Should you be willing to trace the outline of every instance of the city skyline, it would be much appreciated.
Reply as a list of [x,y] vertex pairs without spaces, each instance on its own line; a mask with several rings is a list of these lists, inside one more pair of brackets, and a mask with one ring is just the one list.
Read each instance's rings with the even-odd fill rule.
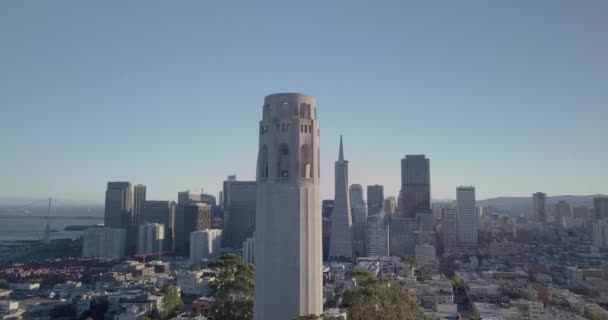
[[[601,165],[608,156],[604,144],[607,94],[599,84],[608,82],[608,73],[601,61],[608,53],[604,32],[608,26],[603,14],[606,3],[583,5],[540,1],[522,6],[513,3],[491,4],[475,2],[474,10],[463,4],[393,4],[385,6],[290,4],[290,12],[301,12],[295,20],[283,15],[286,5],[244,5],[236,13],[224,4],[181,6],[158,3],[146,5],[146,15],[135,14],[143,6],[132,3],[117,7],[75,3],[68,9],[48,3],[0,3],[0,38],[7,44],[1,61],[7,66],[0,75],[0,143],[6,151],[0,176],[11,183],[0,186],[0,195],[62,198],[101,203],[107,181],[130,181],[148,186],[147,198],[172,200],[178,190],[203,188],[216,196],[226,175],[236,173],[243,180],[255,179],[256,140],[253,134],[258,97],[271,92],[303,92],[317,96],[323,127],[321,149],[321,197],[333,199],[333,156],[340,133],[349,141],[350,181],[363,185],[384,184],[386,195],[397,196],[400,188],[399,161],[405,154],[424,154],[433,161],[432,194],[434,198],[455,198],[454,187],[463,184],[476,186],[479,199],[500,196],[526,196],[540,190],[550,195],[607,193],[603,184],[608,175]],[[282,28],[274,28],[258,17],[271,15]],[[312,44],[306,51],[300,42],[274,41],[288,37]],[[568,124],[569,130],[554,130],[556,123]],[[566,157],[553,156],[565,147],[570,151]],[[312,25],[307,17],[317,17]]]

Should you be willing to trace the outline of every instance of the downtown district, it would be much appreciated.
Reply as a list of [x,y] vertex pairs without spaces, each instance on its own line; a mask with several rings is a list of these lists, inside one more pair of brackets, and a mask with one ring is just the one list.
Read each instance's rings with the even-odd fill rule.
[[[401,159],[401,189],[398,197],[385,196],[382,185],[367,185],[365,198],[362,185],[349,183],[348,164],[342,137],[335,166],[335,197],[331,200],[319,200],[319,131],[315,99],[310,96],[299,94],[275,94],[265,97],[259,129],[260,138],[256,181],[238,181],[235,175],[227,178],[218,199],[206,193],[178,192],[177,202],[146,199],[146,186],[123,182],[109,182],[106,189],[104,226],[84,230],[82,237],[82,257],[75,261],[64,258],[35,267],[13,264],[1,269],[0,278],[10,279],[10,289],[0,289],[0,312],[4,317],[31,318],[48,313],[59,304],[72,304],[78,317],[88,311],[101,295],[109,302],[108,313],[115,319],[142,319],[162,307],[163,289],[175,285],[189,304],[174,319],[206,319],[215,299],[210,283],[217,274],[208,264],[225,254],[236,254],[255,266],[254,320],[282,320],[310,314],[347,317],[341,301],[344,293],[358,284],[346,274],[352,270],[366,271],[411,295],[418,304],[420,318],[457,319],[478,316],[482,319],[565,319],[608,318],[608,197],[597,197],[592,204],[548,203],[545,193],[532,194],[529,212],[516,212],[494,207],[477,205],[474,187],[462,186],[456,188],[456,201],[431,204],[430,160],[423,155],[408,155]],[[29,281],[33,279],[56,278],[58,273],[65,277],[59,281]],[[33,304],[34,299],[44,299],[45,304]],[[39,274],[31,277],[33,268]]]

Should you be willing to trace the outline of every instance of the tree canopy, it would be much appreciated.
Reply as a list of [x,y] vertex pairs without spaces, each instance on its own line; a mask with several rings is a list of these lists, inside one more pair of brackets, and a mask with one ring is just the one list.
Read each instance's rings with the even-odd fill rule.
[[216,301],[211,309],[210,318],[214,320],[246,320],[253,319],[253,299],[254,269],[252,265],[245,262],[241,257],[231,254],[223,256],[210,264],[210,267],[218,269],[219,273],[217,277],[211,282],[211,286],[214,291],[216,297]]
[[351,271],[348,276],[356,280],[357,286],[354,288],[346,291],[344,295],[344,303],[347,308],[348,319],[357,320],[375,319],[396,320],[416,319],[418,315],[418,308],[416,303],[409,294],[404,294],[394,287],[390,287],[389,283],[385,280],[377,280],[371,274],[361,271]]
[[163,307],[162,318],[166,318],[178,311],[184,308],[184,304],[176,287],[172,286],[168,288],[163,300]]

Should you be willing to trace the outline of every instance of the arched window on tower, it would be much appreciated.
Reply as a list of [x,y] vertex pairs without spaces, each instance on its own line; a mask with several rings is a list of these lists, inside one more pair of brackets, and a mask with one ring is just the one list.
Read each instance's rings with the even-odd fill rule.
[[287,144],[284,143],[279,146],[278,151],[278,163],[277,170],[278,168],[277,177],[286,178],[289,176],[289,168],[290,164],[289,157],[289,148]]
[[263,145],[260,156],[260,170],[259,175],[261,179],[267,179],[268,177],[268,150],[267,145]]
[[299,112],[300,118],[305,118],[306,112],[305,113],[306,105],[305,103],[301,103],[300,105]]
[[305,178],[313,178],[312,156],[310,144],[303,144],[300,149],[300,177]]

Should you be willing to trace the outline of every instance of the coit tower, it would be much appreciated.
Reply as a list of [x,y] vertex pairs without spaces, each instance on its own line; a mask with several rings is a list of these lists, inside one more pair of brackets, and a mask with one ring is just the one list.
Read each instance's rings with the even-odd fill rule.
[[321,314],[323,310],[322,273],[322,217],[320,211],[321,206],[319,192],[319,127],[317,119],[317,107],[313,96],[294,93],[280,93],[267,96],[263,106],[263,117],[259,124],[259,148],[257,164],[257,204],[256,213],[255,256],[254,320],[281,320],[292,319],[300,315]]

